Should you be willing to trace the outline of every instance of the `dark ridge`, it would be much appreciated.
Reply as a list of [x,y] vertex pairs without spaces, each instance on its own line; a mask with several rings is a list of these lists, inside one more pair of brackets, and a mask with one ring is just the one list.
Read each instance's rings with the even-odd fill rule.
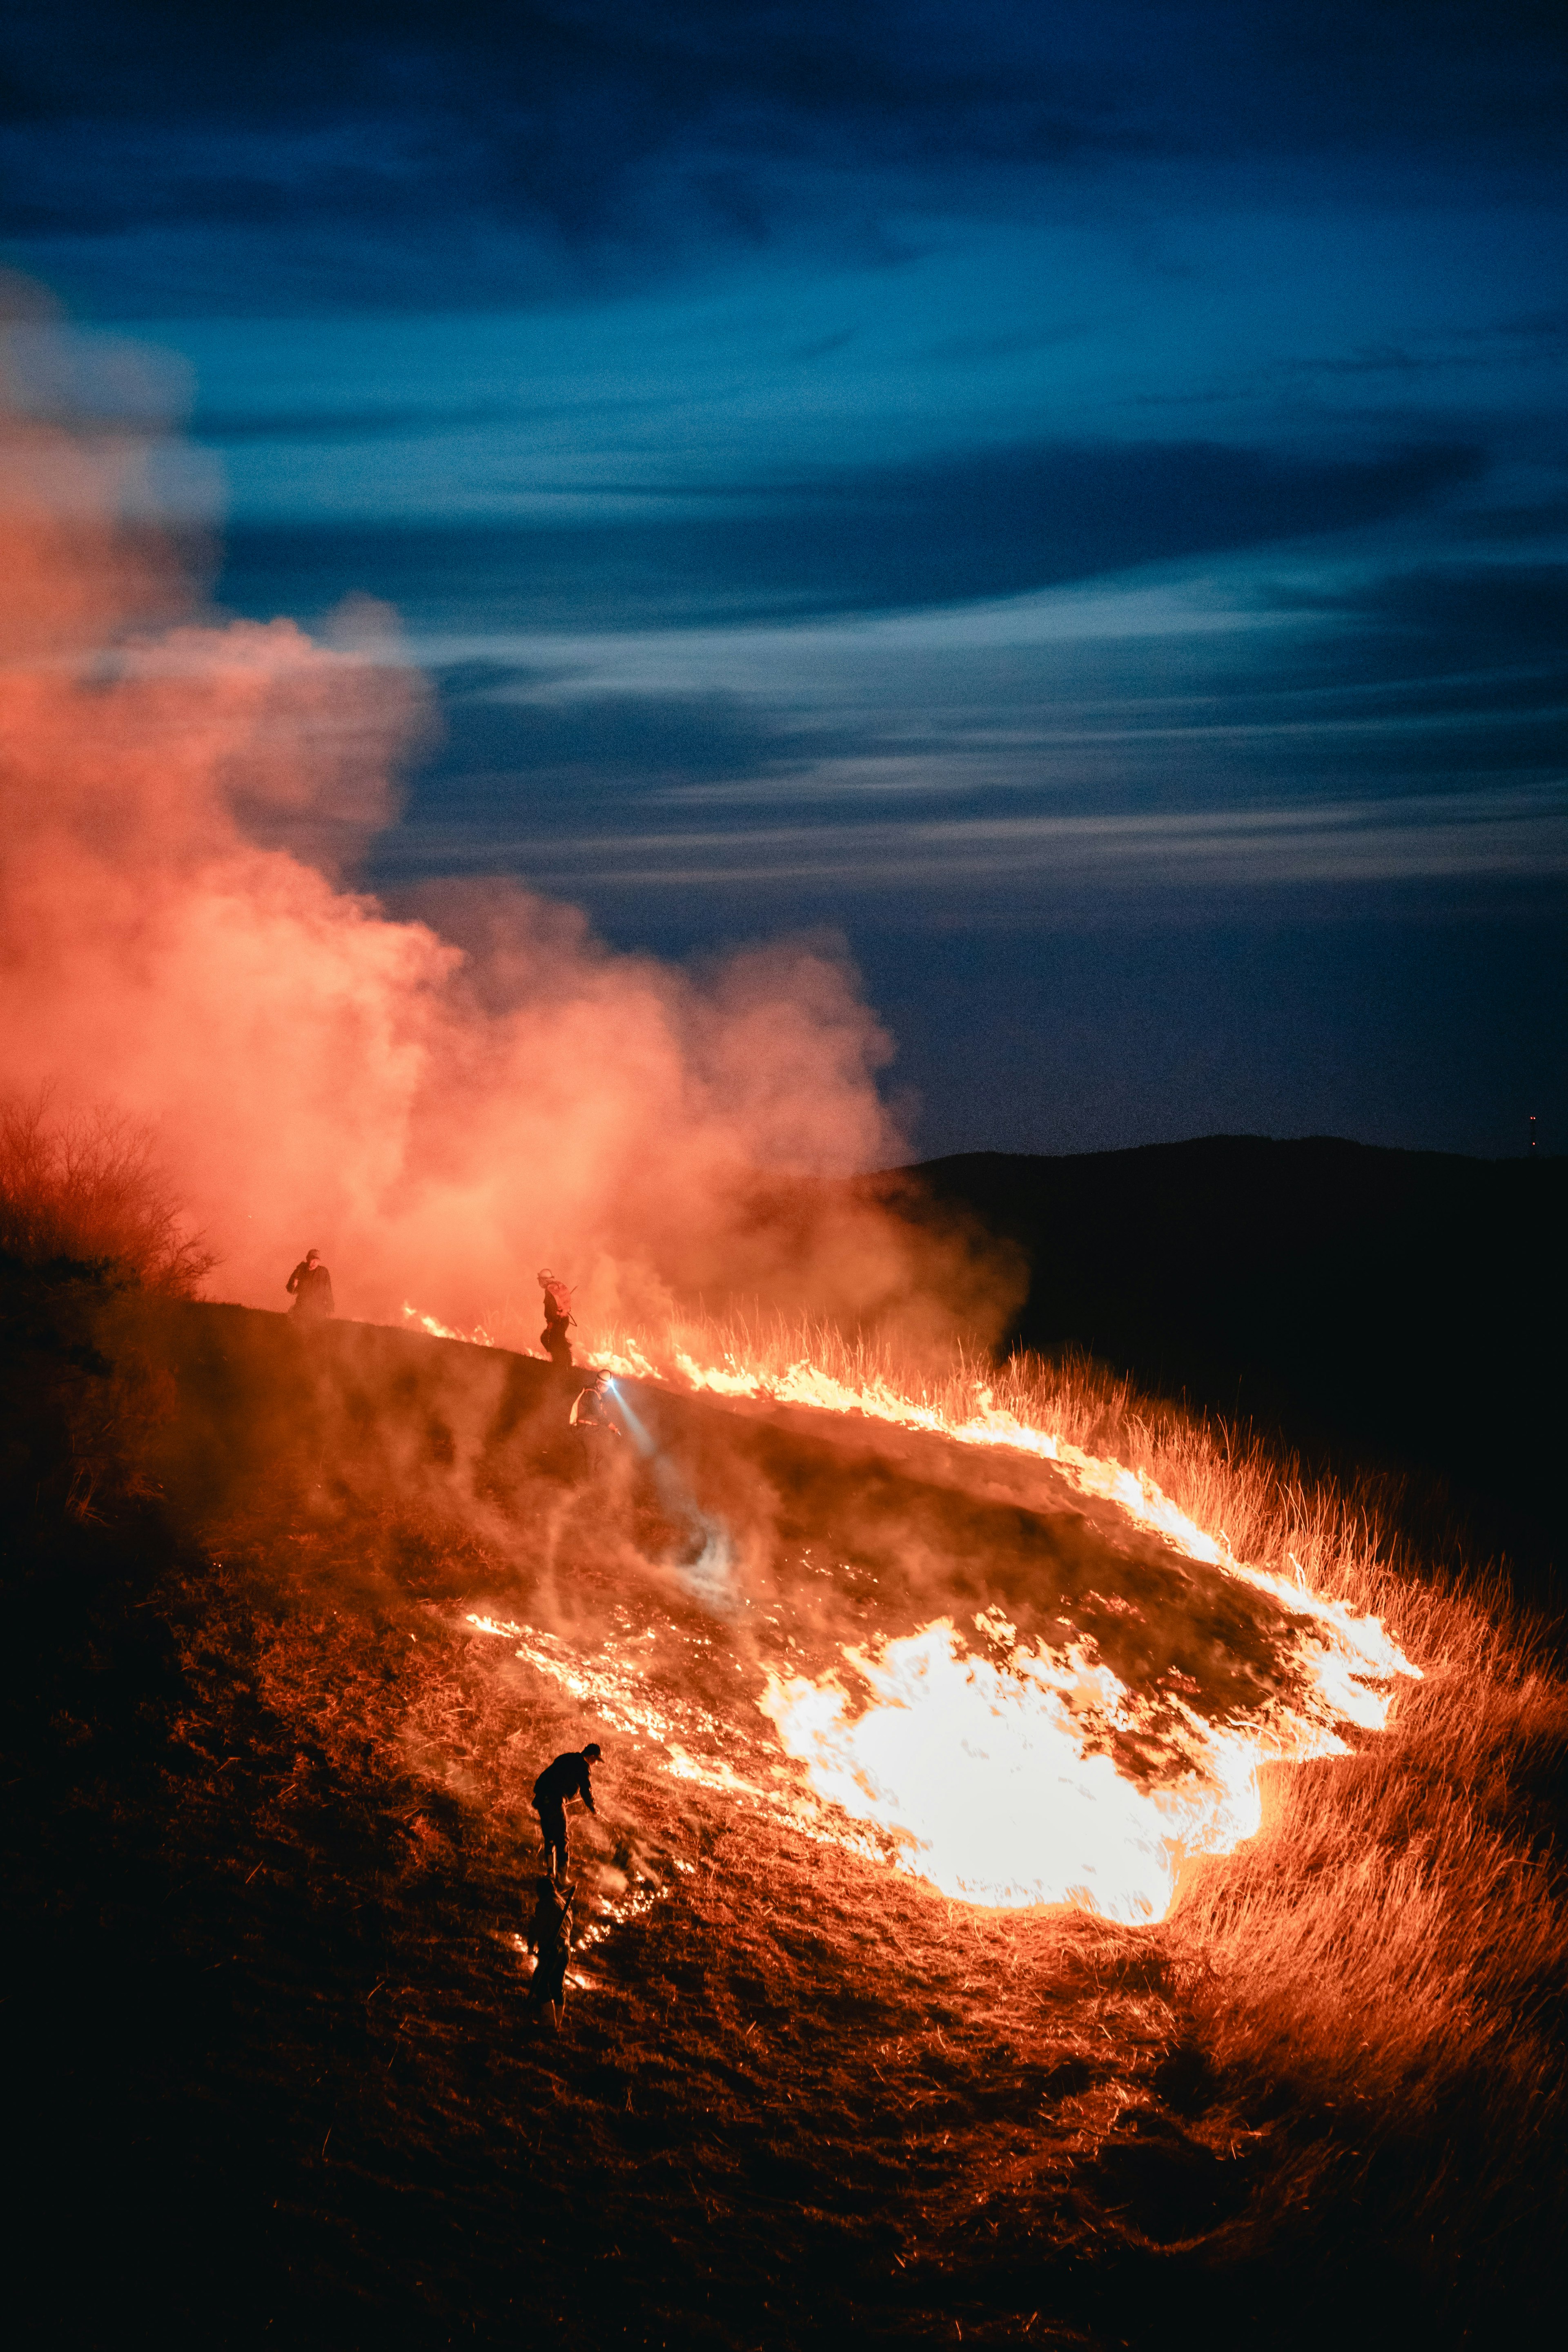
[[1376,1148],[1339,1139],[1215,1136],[1176,1144],[1058,1158],[980,1151],[897,1171],[906,1214],[961,1209],[1025,1250],[1031,1269],[1028,1293],[1004,1343],[1012,1349],[1085,1349],[1153,1391],[1245,1423],[1333,1470],[1382,1469],[1414,1480],[1425,1540],[1508,1556],[1532,1599],[1556,1607],[1564,1312],[1563,1251],[1568,1160],[1493,1161]]

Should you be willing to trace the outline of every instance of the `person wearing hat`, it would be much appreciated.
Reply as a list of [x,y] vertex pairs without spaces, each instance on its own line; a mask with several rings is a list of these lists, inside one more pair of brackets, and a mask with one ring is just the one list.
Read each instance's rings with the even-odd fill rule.
[[553,1879],[564,1880],[567,1864],[567,1832],[565,1805],[572,1798],[581,1799],[591,1814],[596,1812],[589,1772],[590,1766],[601,1758],[599,1744],[592,1742],[580,1751],[568,1751],[557,1756],[534,1782],[532,1802],[540,1820],[546,1869]]

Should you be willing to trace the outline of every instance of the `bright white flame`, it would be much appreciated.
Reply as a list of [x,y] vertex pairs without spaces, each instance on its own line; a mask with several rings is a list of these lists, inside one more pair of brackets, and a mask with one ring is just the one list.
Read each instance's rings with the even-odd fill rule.
[[627,1341],[624,1351],[612,1349],[587,1349],[583,1351],[587,1364],[593,1368],[623,1378],[658,1381],[658,1373],[634,1341]]
[[956,1897],[1002,1907],[1071,1903],[1123,1922],[1156,1920],[1168,1909],[1184,1853],[1226,1850],[1255,1832],[1260,1818],[1257,1746],[1185,1717],[1191,1766],[1173,1785],[1143,1791],[1123,1778],[1099,1742],[1113,1730],[1136,1728],[1142,1711],[1114,1675],[1082,1654],[1015,1651],[1005,1665],[966,1653],[949,1619],[880,1648],[843,1654],[871,1697],[858,1716],[839,1676],[786,1678],[771,1672],[760,1709],[773,1721],[786,1752],[806,1765],[817,1793],[890,1834],[899,1865]]

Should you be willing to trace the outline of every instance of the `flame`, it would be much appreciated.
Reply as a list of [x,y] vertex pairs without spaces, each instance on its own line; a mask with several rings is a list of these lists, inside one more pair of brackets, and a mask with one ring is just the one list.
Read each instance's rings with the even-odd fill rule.
[[931,1434],[960,1445],[1008,1450],[1050,1464],[1074,1492],[1111,1504],[1134,1525],[1166,1540],[1181,1552],[1269,1594],[1293,1612],[1317,1619],[1333,1636],[1325,1664],[1338,1713],[1366,1729],[1382,1729],[1386,1720],[1386,1702],[1373,1702],[1358,1677],[1421,1676],[1375,1616],[1357,1613],[1345,1603],[1312,1591],[1293,1557],[1290,1577],[1236,1559],[1227,1538],[1206,1532],[1144,1473],[1089,1453],[994,1404],[992,1390],[982,1381],[972,1384],[973,1410],[961,1419],[912,1398],[879,1375],[852,1385],[801,1357],[778,1372],[764,1373],[742,1365],[731,1355],[719,1365],[701,1365],[684,1348],[673,1347],[661,1368],[648,1349],[619,1334],[620,1347],[586,1351],[589,1363],[626,1377],[668,1381],[672,1373],[690,1391],[802,1407],[842,1416],[859,1416]]
[[476,1325],[470,1332],[465,1332],[449,1327],[405,1301],[401,1308],[404,1318],[414,1322],[430,1336],[489,1348],[497,1344],[489,1333],[480,1325]]
[[[1349,1753],[1346,1732],[1384,1729],[1398,1679],[1421,1675],[1379,1618],[1311,1589],[1294,1557],[1287,1575],[1238,1559],[1143,1473],[1092,1454],[995,1405],[991,1390],[976,1382],[968,1412],[954,1416],[876,1376],[855,1386],[802,1358],[766,1374],[727,1356],[714,1364],[619,1333],[587,1360],[622,1378],[660,1381],[695,1392],[871,1418],[968,1446],[1007,1449],[1046,1462],[1072,1492],[1101,1503],[1179,1553],[1268,1595],[1281,1611],[1281,1645],[1293,1665],[1293,1693],[1216,1725],[1174,1694],[1136,1695],[1081,1642],[1064,1651],[1023,1648],[998,1612],[974,1620],[989,1651],[972,1652],[949,1617],[874,1644],[842,1648],[843,1665],[812,1677],[764,1661],[758,1706],[810,1793],[771,1789],[765,1759],[743,1780],[728,1759],[692,1752],[721,1740],[733,1752],[737,1735],[688,1708],[651,1707],[610,1656],[596,1669],[542,1654],[532,1635],[525,1655],[626,1729],[664,1746],[668,1770],[766,1806],[811,1835],[887,1859],[952,1897],[1001,1907],[1069,1903],[1126,1923],[1163,1918],[1187,1856],[1228,1853],[1256,1832],[1261,1818],[1260,1767]],[[1128,1751],[1158,1764],[1151,1778],[1129,1777]]]
[[1069,1903],[1121,1922],[1151,1922],[1165,1916],[1185,1856],[1228,1852],[1257,1832],[1262,1815],[1258,1768],[1269,1751],[1292,1758],[1344,1752],[1332,1729],[1303,1725],[1296,1740],[1271,1742],[1243,1727],[1215,1727],[1177,1702],[1175,1735],[1164,1734],[1182,1768],[1169,1782],[1142,1789],[1120,1771],[1103,1743],[1115,1731],[1147,1731],[1153,1713],[1079,1645],[1062,1653],[1014,1649],[1002,1665],[966,1651],[950,1619],[941,1619],[914,1634],[843,1654],[871,1696],[857,1717],[841,1675],[769,1677],[760,1706],[823,1798],[889,1834],[897,1865],[956,1897],[997,1907]]
[[[696,1392],[863,1416],[971,1447],[1005,1449],[1048,1464],[1072,1492],[1104,1504],[1180,1553],[1270,1596],[1282,1611],[1301,1690],[1292,1706],[1277,1699],[1253,1717],[1214,1725],[1170,1693],[1155,1704],[1137,1697],[1082,1644],[1062,1653],[1011,1646],[1012,1627],[977,1619],[1003,1660],[970,1654],[948,1618],[878,1646],[843,1649],[857,1696],[837,1669],[813,1679],[768,1668],[760,1707],[820,1799],[889,1841],[896,1864],[955,1897],[1002,1907],[1070,1902],[1118,1921],[1155,1921],[1166,1916],[1186,1856],[1228,1853],[1256,1832],[1261,1820],[1260,1766],[1346,1754],[1345,1730],[1382,1731],[1398,1678],[1421,1675],[1378,1618],[1311,1589],[1293,1557],[1289,1576],[1237,1559],[1226,1538],[1205,1530],[1145,1474],[1093,1454],[996,1405],[992,1390],[976,1381],[961,1417],[913,1398],[879,1375],[851,1384],[803,1357],[765,1374],[728,1356],[710,1365],[673,1346],[663,1376]],[[1117,1734],[1142,1734],[1146,1752],[1164,1750],[1169,1776],[1144,1787],[1120,1771],[1110,1751]],[[646,1378],[657,1350],[621,1339]]]

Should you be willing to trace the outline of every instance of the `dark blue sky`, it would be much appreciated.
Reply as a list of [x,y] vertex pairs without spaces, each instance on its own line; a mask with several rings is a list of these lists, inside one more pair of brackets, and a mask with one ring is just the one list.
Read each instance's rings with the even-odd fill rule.
[[435,875],[511,872],[584,905],[613,940],[678,953],[822,923],[847,934],[900,1045],[890,1084],[918,1095],[920,1147],[1076,1150],[1240,1128],[1498,1153],[1520,1150],[1533,1110],[1549,1148],[1564,1148],[1564,709],[1568,703],[1568,30],[1555,4],[978,4],[276,7],[255,13],[65,2],[6,29],[0,138],[5,260],[58,292],[78,320],[162,353],[144,392],[105,360],[102,401],[181,403],[209,467],[170,470],[171,495],[224,519],[226,605],[316,620],[355,590],[392,600],[440,690],[445,729],[371,877],[395,894]]

